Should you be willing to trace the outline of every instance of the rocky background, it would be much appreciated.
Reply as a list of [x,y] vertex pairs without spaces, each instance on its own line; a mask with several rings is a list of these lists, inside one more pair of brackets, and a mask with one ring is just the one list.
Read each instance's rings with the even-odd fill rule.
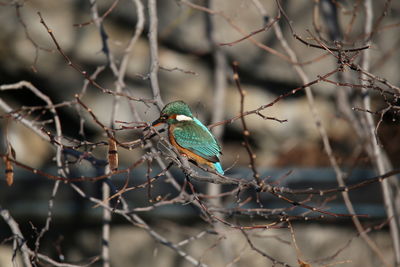
[[[197,1],[159,0],[157,4],[158,14],[158,77],[162,103],[180,99],[188,103],[196,116],[208,125],[233,118],[240,113],[240,94],[233,78],[232,62],[237,62],[241,86],[245,91],[244,111],[254,110],[305,84],[295,67],[301,67],[310,82],[340,67],[339,54],[361,65],[365,50],[356,50],[369,44],[369,76],[363,80],[360,72],[346,66],[328,79],[338,84],[320,80],[311,87],[314,99],[310,109],[310,101],[303,88],[259,112],[270,120],[255,114],[244,117],[250,134],[248,138],[259,170],[292,170],[311,169],[314,176],[303,177],[315,187],[326,178],[320,170],[333,169],[319,127],[323,127],[332,149],[332,155],[348,179],[352,177],[358,181],[377,175],[375,160],[371,155],[373,145],[367,135],[360,135],[368,123],[365,114],[372,114],[378,141],[390,170],[398,168],[400,160],[398,98],[400,52],[399,25],[400,2],[394,1],[372,1],[372,34],[364,32],[368,10],[365,1],[281,1],[283,13],[279,14],[277,1],[228,0]],[[128,100],[127,96],[152,100],[149,10],[147,1],[99,1],[45,0],[15,1],[2,0],[0,4],[0,86],[25,80],[31,83],[56,104],[61,103],[57,110],[62,124],[63,142],[70,144],[75,140],[94,142],[107,141],[105,133],[91,116],[75,103],[62,104],[85,91],[81,98],[101,123],[109,126],[114,98],[88,83],[84,76],[66,63],[40,20],[38,11],[51,29],[64,54],[89,75],[96,73],[95,81],[104,88],[114,91],[122,84],[123,94],[114,120],[125,122],[137,122],[133,108],[147,124],[157,118],[160,109],[155,104]],[[341,220],[339,228],[333,219],[320,225],[316,220],[312,223],[301,222],[297,231],[301,258],[293,245],[293,237],[287,229],[267,232],[268,238],[259,238],[258,246],[280,260],[296,265],[299,258],[318,260],[340,251],[340,256],[311,264],[317,266],[330,263],[345,266],[378,266],[382,263],[358,235],[351,220]],[[88,263],[88,258],[99,254],[101,234],[100,210],[92,213],[90,203],[72,200],[78,196],[69,191],[56,202],[54,228],[43,240],[43,252],[62,262]],[[117,218],[110,240],[112,266],[191,266],[179,256],[153,239],[146,233]],[[8,188],[3,178],[0,184],[0,207],[19,211],[14,214],[25,231],[34,236],[30,221],[40,228],[44,221],[51,192],[50,181],[34,183],[29,179],[46,179],[24,172],[20,176],[16,175],[14,185]],[[225,229],[225,237],[210,235],[189,246],[186,251],[210,266],[274,266],[271,262],[251,248],[240,231]],[[55,145],[45,141],[16,119],[8,120],[3,108],[1,124],[3,141],[2,153],[7,150],[7,142],[12,144],[17,160],[33,168],[55,172]],[[240,119],[212,127],[223,148],[222,165],[228,170],[226,175],[251,177],[248,154],[243,144],[243,129]],[[146,219],[175,243],[204,231],[215,231],[211,225],[205,226],[199,216],[186,211],[170,209],[148,214]],[[382,213],[365,223],[367,227],[384,223],[372,237],[390,264],[394,262],[394,250],[384,212],[380,184],[354,195],[354,201],[366,202],[359,195],[372,199]],[[27,89],[9,90],[2,88],[0,98],[17,111],[24,107],[44,105],[42,101]],[[145,153],[144,149],[118,149],[120,166],[128,166]],[[24,116],[53,133],[55,128],[48,114],[35,111]],[[12,246],[8,243],[0,246],[0,266],[11,266]],[[117,131],[119,140],[131,141],[143,136],[140,129]],[[280,26],[283,36],[297,58],[297,62],[287,59],[290,55],[277,35],[275,24]],[[126,54],[128,58],[123,83],[119,83],[112,66],[120,67]],[[143,19],[143,30],[130,51],[125,51],[138,26]],[[106,146],[99,146],[92,152],[95,157],[106,159]],[[101,185],[90,184],[82,186],[98,197]],[[29,200],[41,205],[36,215],[30,210]],[[369,170],[368,176],[351,176],[356,169]],[[367,111],[363,105],[365,94],[371,98],[372,106]],[[76,174],[84,173],[89,167],[81,163],[76,168]],[[312,47],[295,38],[294,33],[304,40],[321,48]],[[0,230],[1,241],[10,236],[6,230]],[[325,48],[337,48],[341,45],[343,54]],[[143,18],[138,10],[138,2],[143,4]],[[316,123],[313,108],[322,123]],[[97,9],[100,20],[92,19]],[[339,194],[336,204],[344,205]],[[138,198],[142,206],[150,203]],[[85,220],[77,222],[80,213]],[[346,53],[347,47],[356,51]],[[126,124],[114,123],[117,128]],[[367,83],[363,90],[359,85]],[[92,266],[103,266],[98,262]],[[2,229],[8,226],[0,223]],[[365,213],[375,213],[367,209]]]

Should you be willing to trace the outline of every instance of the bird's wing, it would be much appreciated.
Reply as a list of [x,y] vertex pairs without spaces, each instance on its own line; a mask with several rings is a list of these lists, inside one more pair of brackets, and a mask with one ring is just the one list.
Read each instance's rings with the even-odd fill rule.
[[219,156],[221,153],[221,149],[219,145],[209,130],[203,125],[199,125],[198,122],[188,121],[176,124],[172,131],[175,140],[181,147],[185,148],[198,155],[212,162],[219,162]]

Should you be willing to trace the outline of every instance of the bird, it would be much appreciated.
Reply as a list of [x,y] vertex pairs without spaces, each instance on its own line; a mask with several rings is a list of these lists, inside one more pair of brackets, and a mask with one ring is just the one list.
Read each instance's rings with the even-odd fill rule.
[[204,164],[216,170],[219,174],[224,175],[224,171],[220,163],[221,147],[214,136],[209,130],[201,121],[194,117],[189,106],[183,100],[179,100],[168,103],[162,110],[158,119],[150,124],[154,127],[163,124],[168,124],[168,135],[170,143],[178,150],[180,154],[186,155],[191,160],[198,164]]

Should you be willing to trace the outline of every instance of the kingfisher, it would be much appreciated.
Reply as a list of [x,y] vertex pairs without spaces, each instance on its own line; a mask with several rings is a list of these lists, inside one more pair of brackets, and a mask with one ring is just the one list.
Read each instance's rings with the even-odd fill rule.
[[153,122],[152,127],[164,123],[168,124],[168,135],[170,143],[182,154],[187,156],[191,160],[197,163],[206,165],[216,170],[216,171],[223,176],[224,172],[220,163],[221,148],[214,136],[204,124],[194,117],[189,106],[183,101],[179,100],[167,104],[162,110],[158,119]]

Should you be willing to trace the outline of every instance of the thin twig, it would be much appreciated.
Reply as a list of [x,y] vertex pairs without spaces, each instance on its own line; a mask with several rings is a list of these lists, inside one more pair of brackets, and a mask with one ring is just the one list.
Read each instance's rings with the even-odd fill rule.
[[[387,217],[391,219],[389,223],[396,261],[396,265],[400,265],[400,232],[398,215],[395,209],[394,197],[387,179],[381,182],[384,201],[387,214]],[[369,139],[372,146],[373,152],[372,160],[378,170],[378,174],[382,174],[388,171],[387,164],[385,164],[384,156],[384,152],[376,141],[375,134],[375,128],[372,114],[366,112],[365,114]],[[364,5],[366,15],[364,33],[373,32],[372,28],[373,18],[373,9],[371,0],[365,0]],[[363,70],[368,71],[370,66],[370,54],[368,49],[362,55],[362,59],[361,66]],[[365,88],[362,88],[362,93],[364,94],[363,101],[364,108],[367,110],[371,110],[371,99]],[[367,84],[367,76],[363,73],[361,73],[361,84]],[[384,256],[377,254],[385,265],[389,266],[389,264]],[[370,37],[366,39],[369,43]],[[386,1],[388,4],[390,1]]]
[[[243,145],[245,148],[248,154],[250,162],[250,166],[252,170],[253,174],[253,177],[257,183],[257,184],[261,186],[261,183],[260,176],[256,167],[256,155],[250,145],[250,139],[249,141],[250,132],[247,126],[244,115],[243,117],[242,115],[241,120],[241,121],[243,129],[243,141],[244,139]],[[240,95],[240,114],[243,114],[244,110],[245,91],[242,88],[240,82],[238,71],[238,62],[234,61],[232,65],[233,65],[233,69],[234,73],[233,77]]]
[[158,80],[159,61],[158,54],[158,25],[157,4],[156,0],[148,0],[149,18],[149,31],[148,35],[150,46],[150,71],[149,69],[150,77],[150,81],[153,94],[153,97],[157,104],[160,110],[163,108],[164,104],[162,100]]

